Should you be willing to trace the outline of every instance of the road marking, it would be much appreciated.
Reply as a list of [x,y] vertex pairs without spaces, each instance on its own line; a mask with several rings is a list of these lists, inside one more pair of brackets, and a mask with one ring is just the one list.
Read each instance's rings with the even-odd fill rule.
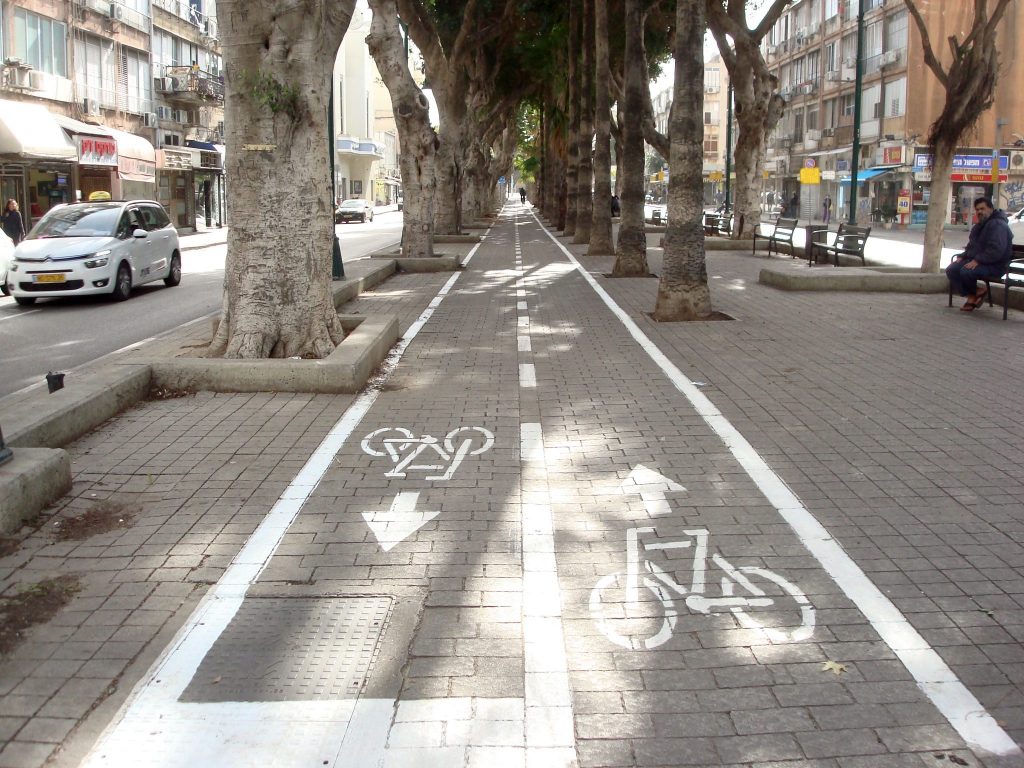
[[4,316],[0,316],[0,321],[15,319],[22,317],[42,311],[41,309],[34,309],[32,310],[20,310],[13,314],[8,314]]
[[671,508],[665,496],[666,492],[682,492],[687,491],[685,487],[642,465],[638,464],[633,469],[627,479],[621,483],[620,488],[624,494],[639,494],[649,516],[654,517],[671,515]]
[[537,384],[535,369],[534,363],[519,364],[519,372],[520,386],[524,388],[535,388]]
[[[394,715],[395,700],[369,700],[352,702],[327,702],[313,715],[304,702],[286,702],[261,710],[262,716],[254,720],[243,703],[191,704],[177,702],[207,653],[238,611],[246,594],[277,550],[286,532],[336,456],[370,410],[405,351],[461,276],[462,271],[454,273],[383,361],[381,369],[327,434],[213,587],[206,594],[134,688],[83,761],[82,768],[192,768],[197,765],[265,765],[272,754],[279,765],[378,765],[383,762],[388,730],[380,726]],[[349,755],[340,740],[344,733],[345,742],[358,741],[362,755],[356,763],[347,763]],[[480,246],[476,243],[462,263],[468,265]],[[305,745],[302,749],[292,742],[296,737]]]
[[900,659],[917,682],[918,686],[972,748],[998,755],[1018,755],[1022,751],[888,598],[880,591],[744,437],[719,410],[679,369],[638,326],[562,243],[534,215],[535,221],[615,315],[634,339],[722,440],[756,485],[844,593],[854,602],[882,639]]
[[365,511],[362,515],[384,551],[388,551],[439,515],[441,511],[417,511],[416,507],[420,493],[405,491],[397,494],[388,511]]

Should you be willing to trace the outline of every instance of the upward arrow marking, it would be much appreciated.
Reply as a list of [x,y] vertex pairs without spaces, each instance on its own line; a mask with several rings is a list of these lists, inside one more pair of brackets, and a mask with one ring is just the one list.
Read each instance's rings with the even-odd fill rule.
[[420,492],[399,492],[388,511],[364,511],[362,515],[384,551],[387,552],[434,518],[438,516],[439,511],[415,511]]
[[663,516],[671,514],[671,509],[665,497],[666,492],[681,492],[687,490],[683,486],[656,472],[638,464],[633,469],[627,479],[621,483],[620,488],[624,494],[639,494],[649,515],[653,517]]

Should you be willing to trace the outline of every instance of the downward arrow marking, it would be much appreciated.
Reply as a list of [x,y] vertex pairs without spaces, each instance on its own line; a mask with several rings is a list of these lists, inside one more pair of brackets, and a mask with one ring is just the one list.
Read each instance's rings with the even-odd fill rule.
[[620,487],[624,494],[639,494],[649,515],[653,517],[663,516],[671,514],[671,509],[665,497],[665,492],[681,492],[687,490],[683,486],[656,472],[641,465],[636,465]]
[[439,511],[415,511],[420,492],[399,492],[388,511],[366,511],[361,514],[378,541],[382,549],[386,552],[401,542],[428,522],[438,516]]

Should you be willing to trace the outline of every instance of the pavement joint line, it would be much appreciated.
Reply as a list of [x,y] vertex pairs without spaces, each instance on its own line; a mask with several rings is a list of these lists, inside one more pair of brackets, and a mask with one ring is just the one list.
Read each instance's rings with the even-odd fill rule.
[[[332,765],[338,765],[342,757],[352,765],[377,765],[383,761],[387,735],[398,702],[390,699],[364,699],[324,702],[318,717],[308,720],[308,706],[292,707],[290,702],[254,709],[247,703],[185,704],[177,702],[211,648],[236,615],[246,595],[274,555],[288,529],[338,453],[371,408],[410,344],[463,273],[455,272],[383,361],[380,375],[372,379],[327,434],[237,554],[219,581],[206,593],[167,646],[134,687],[82,762],[82,768],[130,768],[188,766],[213,758],[206,750],[230,748],[232,764],[259,764],[269,744],[301,742],[303,747],[291,744],[297,764],[321,764],[324,750],[334,750]],[[491,230],[490,226],[462,262],[467,266]],[[297,740],[296,729],[321,729]],[[249,761],[242,755],[247,747],[254,749]],[[189,749],[182,749],[182,739],[188,740]],[[262,715],[252,720],[254,710]]]
[[631,336],[725,443],[734,457],[811,554],[867,619],[881,638],[894,652],[914,678],[920,689],[973,750],[1001,756],[1021,755],[1020,748],[891,601],[877,587],[736,428],[657,346],[575,257],[532,212],[535,221],[623,325]]

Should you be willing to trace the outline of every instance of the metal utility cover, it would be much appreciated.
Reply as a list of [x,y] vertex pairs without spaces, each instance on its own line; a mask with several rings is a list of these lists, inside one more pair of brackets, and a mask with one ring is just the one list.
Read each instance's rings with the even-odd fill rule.
[[353,698],[360,693],[370,670],[393,600],[385,596],[297,598],[246,598],[235,616],[207,654],[179,701],[200,703],[237,702],[313,701]]

